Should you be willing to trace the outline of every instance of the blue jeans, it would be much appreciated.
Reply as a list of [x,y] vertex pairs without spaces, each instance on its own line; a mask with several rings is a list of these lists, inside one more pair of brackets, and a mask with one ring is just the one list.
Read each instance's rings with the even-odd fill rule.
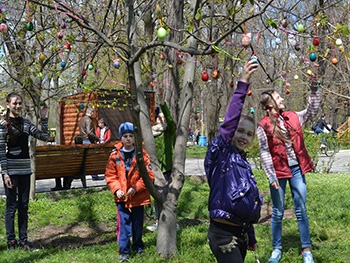
[[[144,250],[144,244],[142,240],[144,211],[144,206],[133,207],[130,209],[125,207],[125,202],[117,203],[117,237],[119,248],[119,254],[131,254],[131,247],[136,253],[140,250]],[[131,236],[133,242],[132,247],[130,240]]]
[[272,201],[273,208],[272,211],[271,229],[272,231],[272,243],[274,249],[282,249],[282,220],[284,215],[285,193],[287,181],[289,181],[294,205],[294,211],[297,218],[298,226],[302,248],[307,248],[311,247],[310,233],[309,228],[309,224],[306,207],[306,201],[307,193],[305,176],[302,175],[301,171],[299,166],[294,166],[290,168],[292,174],[292,178],[284,179],[279,179],[280,189],[277,190],[270,185],[270,190]]
[[6,196],[6,209],[5,214],[6,236],[8,241],[16,239],[14,223],[15,223],[15,218],[16,210],[18,210],[18,224],[19,238],[21,242],[27,240],[28,216],[29,193],[30,189],[30,175],[22,175],[20,176],[10,175],[11,180],[13,185],[12,189],[7,188],[5,184],[4,185]]

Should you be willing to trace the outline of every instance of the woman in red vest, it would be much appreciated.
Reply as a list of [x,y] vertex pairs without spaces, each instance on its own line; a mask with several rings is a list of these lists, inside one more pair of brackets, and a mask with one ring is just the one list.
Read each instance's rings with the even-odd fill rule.
[[270,186],[270,193],[273,206],[271,224],[273,252],[268,262],[280,262],[282,255],[282,221],[284,214],[285,193],[287,181],[291,189],[294,205],[294,209],[297,219],[302,249],[302,257],[304,263],[313,263],[313,257],[310,250],[311,246],[310,234],[308,218],[306,207],[306,198],[307,192],[306,185],[305,174],[313,170],[314,166],[305,146],[303,137],[302,126],[307,120],[316,115],[320,102],[320,93],[317,86],[310,85],[311,92],[308,101],[307,108],[299,112],[293,111],[283,111],[285,107],[284,100],[277,91],[273,90],[266,91],[261,94],[260,102],[263,108],[266,112],[266,116],[259,121],[257,131],[261,158],[264,170],[269,180]]

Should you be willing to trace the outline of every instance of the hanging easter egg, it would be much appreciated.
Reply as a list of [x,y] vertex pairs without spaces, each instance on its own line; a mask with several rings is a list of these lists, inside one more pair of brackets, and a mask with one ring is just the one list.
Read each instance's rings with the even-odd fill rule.
[[315,61],[317,57],[316,53],[312,52],[313,53],[310,53],[309,57],[310,61],[314,62]]
[[290,90],[288,89],[286,89],[285,92],[285,94],[288,94],[286,95],[290,94]]
[[246,49],[250,46],[251,41],[251,37],[247,34],[244,34],[242,38],[242,42],[241,42],[243,47]]
[[81,103],[80,108],[82,111],[85,107],[85,105],[83,104],[82,105]]
[[91,64],[89,64],[88,67],[89,70],[91,70],[95,67]]
[[254,107],[253,109],[251,106],[250,111],[250,113],[253,114],[255,113]]
[[66,66],[66,62],[65,61],[61,61],[60,65],[61,65],[62,68],[65,68]]
[[251,96],[252,95],[252,91],[250,90],[248,90],[247,95],[247,96]]
[[161,41],[164,41],[166,37],[167,33],[166,29],[162,27],[160,27],[157,32],[158,39]]
[[312,71],[311,70],[307,70],[307,73],[310,77],[312,75]]
[[83,35],[82,40],[83,43],[86,43],[88,39],[89,38],[85,35]]
[[100,75],[101,71],[100,69],[96,69],[95,72],[97,75]]
[[183,62],[182,58],[178,57],[176,61],[176,64],[181,65],[183,64]]
[[333,57],[331,61],[333,65],[336,65],[338,63],[338,59],[334,57],[334,59]]
[[299,33],[303,33],[305,29],[303,24],[299,24],[297,27],[298,34]]
[[266,84],[270,84],[270,79],[266,78],[268,79],[265,80]]
[[338,45],[338,47],[341,46],[343,44],[341,39],[338,38],[335,43],[337,47]]
[[233,88],[234,86],[234,82],[232,80],[230,83],[230,87]]
[[1,23],[0,26],[0,30],[2,33],[6,33],[8,28],[6,24],[7,23]]
[[65,19],[62,19],[61,26],[62,29],[66,29],[66,23]]
[[296,75],[294,75],[294,79],[297,80],[299,79],[299,77],[296,73]]
[[39,60],[41,61],[45,61],[46,59],[46,57],[44,53],[41,53],[39,56]]
[[32,22],[30,22],[26,24],[26,28],[28,31],[32,31],[34,28],[34,26]]
[[113,59],[113,64],[114,68],[118,69],[120,67],[120,63],[119,59],[115,59],[114,61]]
[[290,87],[291,84],[287,81],[285,84],[285,85],[287,88]]
[[164,53],[160,53],[160,55],[159,55],[161,60],[165,60],[165,58],[166,58]]
[[42,101],[41,100],[39,104],[41,107],[44,106],[45,103]]
[[315,37],[313,40],[313,44],[314,46],[318,46],[320,43],[320,41],[318,37]]
[[294,46],[294,47],[296,51],[300,51],[300,43],[296,43]]
[[67,40],[64,44],[64,47],[69,51],[71,48],[70,42],[68,41]]
[[254,54],[250,59],[250,61],[254,61],[254,64],[259,64],[256,56]]
[[220,77],[220,73],[219,70],[214,70],[212,74],[212,78],[214,79],[218,79]]
[[320,81],[319,79],[317,82],[318,85],[321,85],[322,83],[321,79]]
[[209,80],[209,76],[207,72],[203,72],[201,78],[202,80],[206,82],[207,81]]
[[60,39],[64,38],[63,37],[63,32],[60,30],[57,34],[57,38]]
[[82,70],[81,75],[84,77],[87,73],[87,71],[86,70]]
[[279,35],[275,40],[275,42],[277,45],[281,44],[281,39]]
[[288,26],[288,22],[286,18],[285,18],[281,20],[281,23],[282,27],[286,28]]
[[153,88],[155,87],[153,86],[155,86],[153,82],[150,82],[150,87]]

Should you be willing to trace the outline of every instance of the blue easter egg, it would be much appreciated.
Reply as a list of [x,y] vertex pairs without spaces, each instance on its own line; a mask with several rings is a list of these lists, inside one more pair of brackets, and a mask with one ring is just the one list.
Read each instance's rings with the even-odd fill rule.
[[85,108],[84,104],[81,104],[80,107],[80,109],[84,109]]
[[66,62],[65,61],[61,61],[61,63],[60,64],[63,69],[66,65]]
[[309,57],[310,61],[314,62],[316,59],[317,58],[316,53],[312,52],[313,53],[310,53]]
[[250,113],[252,114],[256,113],[255,112],[254,108],[250,108]]

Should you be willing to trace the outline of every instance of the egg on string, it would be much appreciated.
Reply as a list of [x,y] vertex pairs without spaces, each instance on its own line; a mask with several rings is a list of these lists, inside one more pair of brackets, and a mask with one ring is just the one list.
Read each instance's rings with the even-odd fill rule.
[[203,73],[202,71],[201,79],[205,82],[209,80],[209,77],[208,73],[204,71]]
[[270,79],[266,78],[268,79],[265,80],[266,84],[270,84]]
[[316,36],[313,40],[313,45],[315,46],[319,46],[320,42],[320,39],[317,37]]
[[286,17],[284,17],[281,21],[281,23],[282,27],[286,28],[288,25],[288,21]]
[[80,104],[80,108],[82,111],[85,107],[85,106],[82,102],[82,104]]
[[298,41],[294,46],[294,47],[296,51],[300,51],[300,44]]
[[286,89],[285,92],[286,95],[290,94],[290,89]]
[[41,53],[39,56],[39,60],[41,61],[45,61],[46,59],[46,57],[44,53]]
[[81,75],[84,77],[87,73],[88,72],[84,69],[83,71],[82,69]]
[[254,108],[252,106],[250,109],[250,114],[254,114],[255,112]]
[[66,62],[65,61],[61,61],[60,65],[63,69],[64,68],[66,67]]
[[275,42],[277,45],[281,44],[281,36],[278,36],[275,40]]
[[338,59],[334,57],[334,59],[333,57],[331,61],[333,65],[336,65],[338,63]]
[[341,39],[339,38],[338,38],[335,43],[337,47],[338,46],[339,47],[343,44]]
[[164,27],[160,27],[157,31],[157,35],[159,40],[162,41],[164,41],[167,35],[167,32],[165,28]]
[[297,29],[298,33],[304,33],[305,29],[303,24],[298,24]]
[[242,38],[242,41],[241,42],[243,47],[246,49],[250,46],[251,40],[251,33],[245,33]]
[[27,32],[28,31],[33,31],[34,27],[33,23],[32,22],[28,22],[26,25]]
[[0,24],[0,30],[2,33],[6,33],[8,29],[7,24],[3,22]]
[[300,79],[299,78],[299,77],[296,73],[294,76],[295,81],[296,80]]
[[220,76],[220,71],[218,70],[214,70],[212,74],[212,78],[214,79],[218,79]]
[[42,105],[43,107],[45,103],[43,102],[45,101],[40,101],[39,105],[42,107]]
[[119,59],[115,59],[114,58],[113,63],[114,68],[118,69],[120,66],[120,60]]
[[312,75],[312,71],[311,70],[307,70],[307,75],[311,76]]
[[311,52],[309,56],[310,61],[314,62],[315,60],[316,62],[317,56],[315,52]]
[[94,67],[91,63],[90,65],[89,63],[88,68],[90,70],[94,69]]

